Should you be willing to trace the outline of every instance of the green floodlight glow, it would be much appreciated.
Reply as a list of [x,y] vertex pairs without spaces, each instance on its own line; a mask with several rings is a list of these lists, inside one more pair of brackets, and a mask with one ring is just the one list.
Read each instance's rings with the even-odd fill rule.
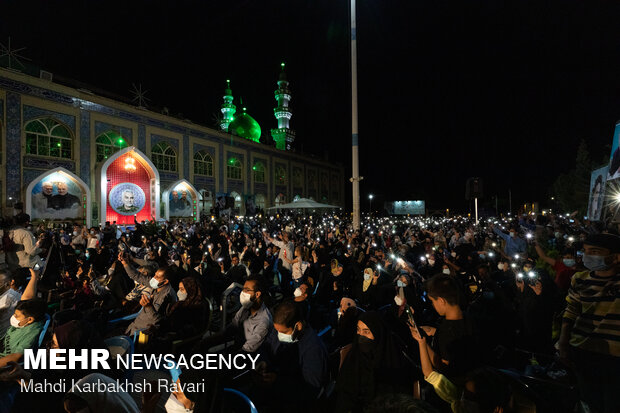
[[57,147],[61,147],[61,143],[59,143],[61,142],[57,143]]
[[283,61],[281,64],[282,69],[283,68],[285,67],[285,63]]
[[254,167],[251,169],[256,170],[256,166],[252,166]]
[[230,164],[233,164],[235,160],[235,158],[231,158],[229,161]]

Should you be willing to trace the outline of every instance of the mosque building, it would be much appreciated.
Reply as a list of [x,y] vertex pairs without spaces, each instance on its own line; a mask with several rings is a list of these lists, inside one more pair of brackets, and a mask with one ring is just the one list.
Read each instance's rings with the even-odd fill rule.
[[95,225],[107,221],[116,221],[120,224],[133,222],[135,216],[138,220],[182,217],[196,219],[229,208],[233,215],[248,215],[302,197],[339,206],[344,206],[344,166],[295,150],[295,131],[291,129],[291,91],[283,63],[274,94],[276,127],[266,133],[244,107],[236,107],[229,80],[224,89],[219,130],[146,109],[140,100],[136,106],[54,80],[51,73],[41,71],[35,76],[10,68],[0,68],[0,197],[4,213],[11,215],[17,202],[22,202],[33,220],[64,222],[72,221]]

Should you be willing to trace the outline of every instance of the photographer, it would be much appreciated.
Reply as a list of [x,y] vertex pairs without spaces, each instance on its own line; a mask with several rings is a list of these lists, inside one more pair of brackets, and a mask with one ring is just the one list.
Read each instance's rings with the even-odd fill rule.
[[30,222],[30,217],[26,214],[20,214],[15,217],[15,226],[9,231],[9,236],[14,245],[13,251],[6,253],[13,259],[6,259],[10,270],[14,270],[19,267],[24,267],[31,268],[41,260],[38,254],[42,251],[40,247],[41,241],[37,241],[31,231],[27,228]]

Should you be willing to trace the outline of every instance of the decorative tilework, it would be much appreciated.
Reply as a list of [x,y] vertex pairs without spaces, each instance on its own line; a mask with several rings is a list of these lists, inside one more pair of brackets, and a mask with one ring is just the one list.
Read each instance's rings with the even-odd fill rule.
[[23,176],[25,185],[26,185],[33,181],[40,175],[46,171],[23,168]]
[[81,109],[80,114],[80,178],[90,187],[90,158],[91,148],[90,125],[90,112]]
[[23,107],[23,119],[24,123],[35,118],[42,117],[52,117],[60,121],[70,128],[75,135],[76,129],[76,121],[75,116],[57,112],[41,108],[25,105]]
[[268,185],[265,183],[255,183],[254,186],[254,193],[267,193],[268,191]]
[[196,190],[207,189],[211,191],[214,191],[215,187],[215,178],[202,176],[195,176],[194,179],[194,186],[198,189]]
[[6,78],[0,77],[0,88],[9,90],[16,93],[30,95],[39,97],[61,103],[68,104],[74,104],[74,98],[53,91],[32,86]]
[[5,195],[8,202],[8,197],[20,198],[21,178],[20,173],[21,165],[21,97],[18,93],[7,92],[7,102],[6,149],[6,181],[7,190]]
[[146,128],[144,124],[139,124],[138,127],[138,141],[137,146],[138,144],[138,149],[144,153],[146,153]]
[[232,180],[228,180],[228,189],[227,187],[228,193],[229,193],[233,191],[240,193],[238,194],[242,194],[244,193],[243,186],[243,181]]
[[227,151],[226,159],[226,163],[231,157],[233,157],[240,160],[243,164],[244,159],[244,155],[237,153],[229,151]]
[[189,155],[189,136],[184,134],[183,139],[183,158],[184,162],[183,169],[183,173],[185,178],[188,179],[190,175],[189,172],[189,166],[191,162]]
[[153,146],[158,143],[162,141],[164,141],[168,143],[175,148],[178,157],[179,153],[179,143],[178,139],[170,137],[155,134],[151,134],[151,146]]
[[193,147],[193,152],[194,154],[200,150],[204,150],[211,155],[214,161],[215,162],[216,162],[215,155],[215,148],[212,146],[198,144],[194,144]]
[[[166,180],[167,181],[171,181],[168,183],[171,183],[179,179],[178,174],[174,173],[165,172],[159,171],[160,179],[162,181]],[[163,184],[162,187],[164,187]]]
[[49,158],[44,158],[29,156],[23,157],[24,167],[28,167],[47,170],[52,169],[58,167],[62,167],[71,171],[75,172],[75,161],[57,159]]

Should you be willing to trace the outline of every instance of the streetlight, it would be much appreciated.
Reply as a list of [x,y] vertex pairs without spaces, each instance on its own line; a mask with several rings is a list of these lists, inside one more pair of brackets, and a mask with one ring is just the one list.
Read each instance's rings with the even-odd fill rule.
[[372,200],[374,197],[373,193],[368,195],[369,201],[369,212],[372,213],[372,209],[371,204],[372,206]]
[[353,210],[353,229],[356,231],[360,229],[360,205],[359,182],[364,178],[359,176],[359,163],[358,124],[358,113],[357,90],[357,59],[356,36],[356,0],[350,0],[350,12],[351,22],[350,26],[351,42],[351,88],[352,128],[352,176],[350,180],[352,184]]

